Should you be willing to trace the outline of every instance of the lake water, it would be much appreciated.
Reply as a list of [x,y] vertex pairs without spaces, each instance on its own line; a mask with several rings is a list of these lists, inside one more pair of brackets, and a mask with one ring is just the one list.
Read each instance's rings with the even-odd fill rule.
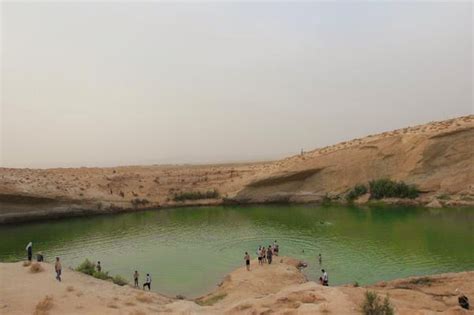
[[26,243],[33,240],[34,252],[43,251],[47,261],[53,261],[55,255],[63,259],[63,267],[75,267],[86,258],[95,261],[100,260],[104,269],[113,275],[118,274],[130,279],[135,268],[141,273],[140,284],[148,272],[153,277],[152,290],[171,295],[182,294],[189,298],[210,292],[228,272],[243,264],[244,251],[248,251],[254,259],[258,245],[270,245],[276,239],[280,245],[280,254],[297,258],[305,261],[310,265],[304,271],[310,279],[317,279],[321,268],[316,257],[320,252],[323,258],[322,267],[328,271],[331,285],[357,282],[364,284],[408,276],[474,270],[474,209],[431,209],[398,207],[356,207],[301,205],[267,205],[259,206],[205,207],[170,209],[102,216],[74,218],[25,224],[14,226],[0,226],[0,261],[24,260]]

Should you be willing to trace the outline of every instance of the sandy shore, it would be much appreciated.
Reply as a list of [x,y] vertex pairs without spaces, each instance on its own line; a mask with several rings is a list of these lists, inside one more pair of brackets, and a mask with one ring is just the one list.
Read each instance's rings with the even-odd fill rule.
[[306,280],[304,276],[296,267],[297,261],[290,258],[282,257],[276,259],[272,265],[259,266],[255,260],[251,263],[251,272],[242,267],[228,274],[212,293],[192,301],[168,297],[152,292],[147,292],[127,286],[123,287],[70,270],[63,270],[63,281],[59,282],[54,279],[53,265],[41,263],[43,271],[32,274],[29,267],[25,267],[20,263],[0,263],[0,314],[154,314],[158,313],[169,314],[360,314],[360,306],[367,290],[376,291],[382,298],[388,294],[397,314],[474,314],[474,311],[466,311],[457,306],[456,288],[460,290],[469,297],[474,297],[474,271],[404,279],[381,283],[366,287],[341,286],[335,287],[324,287],[317,283]]

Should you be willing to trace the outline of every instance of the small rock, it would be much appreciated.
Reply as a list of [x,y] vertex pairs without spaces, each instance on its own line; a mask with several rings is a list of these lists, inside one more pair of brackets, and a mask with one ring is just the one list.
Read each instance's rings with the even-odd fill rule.
[[438,199],[434,199],[426,205],[427,207],[432,208],[442,208],[443,206]]

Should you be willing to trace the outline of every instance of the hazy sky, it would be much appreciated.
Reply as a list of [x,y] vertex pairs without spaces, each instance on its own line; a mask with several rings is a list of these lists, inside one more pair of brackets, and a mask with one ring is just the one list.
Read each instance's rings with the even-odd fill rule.
[[241,161],[278,158],[345,140],[396,128],[473,113],[473,3],[467,2],[428,2],[289,3],[140,3],[2,3],[1,133],[2,165],[9,167],[97,166],[137,164]]

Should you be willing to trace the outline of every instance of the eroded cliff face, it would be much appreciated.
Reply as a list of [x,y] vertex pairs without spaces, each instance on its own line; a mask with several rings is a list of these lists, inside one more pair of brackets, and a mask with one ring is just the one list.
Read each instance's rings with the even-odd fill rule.
[[340,196],[359,183],[367,183],[372,180],[386,178],[417,185],[422,192],[420,199],[432,198],[438,195],[448,195],[466,202],[474,200],[474,115],[451,120],[402,129],[341,143],[334,146],[316,150],[278,162],[278,169],[273,173],[263,176],[248,184],[234,197],[237,202],[304,201],[318,201],[325,197]]

